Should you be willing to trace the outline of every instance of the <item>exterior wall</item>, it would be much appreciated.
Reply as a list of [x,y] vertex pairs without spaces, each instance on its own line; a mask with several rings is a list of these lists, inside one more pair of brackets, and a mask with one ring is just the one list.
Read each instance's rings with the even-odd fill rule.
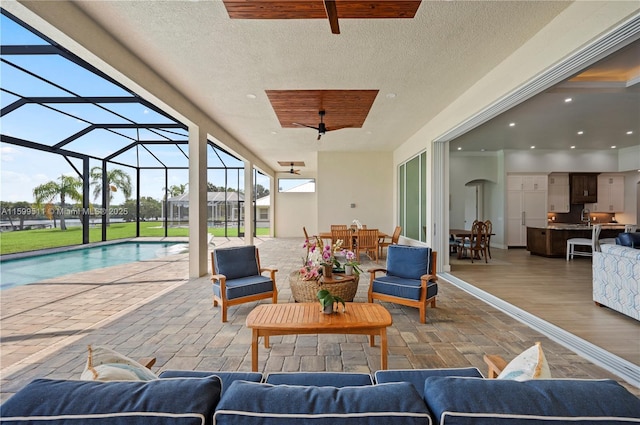
[[305,226],[309,235],[318,233],[317,221],[318,209],[318,191],[317,178],[309,174],[303,174],[298,177],[307,178],[316,178],[316,192],[279,192],[277,189],[277,179],[284,176],[289,176],[285,173],[277,173],[275,179],[275,188],[274,193],[276,201],[277,209],[274,219],[275,225],[274,233],[275,237],[283,238],[288,237],[304,237],[303,230]]
[[[318,176],[317,192],[318,196],[318,231],[328,231],[331,224],[351,224],[355,218],[370,228],[376,228],[389,234],[395,228],[394,213],[397,207],[393,194],[393,185],[395,170],[390,152],[362,152],[354,153],[320,152],[318,158],[318,167],[321,171]],[[351,204],[355,204],[355,208],[351,208]]]

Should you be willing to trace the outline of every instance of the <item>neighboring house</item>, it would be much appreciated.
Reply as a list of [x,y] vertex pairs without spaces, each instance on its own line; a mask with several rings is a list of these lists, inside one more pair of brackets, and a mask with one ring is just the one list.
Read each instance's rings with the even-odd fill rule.
[[[229,191],[227,192],[207,192],[208,220],[214,224],[223,223],[226,221],[238,221],[244,218],[243,206],[244,202],[244,195],[241,193]],[[177,221],[188,221],[189,209],[189,194],[185,193],[178,196],[168,198],[168,219],[170,222]]]

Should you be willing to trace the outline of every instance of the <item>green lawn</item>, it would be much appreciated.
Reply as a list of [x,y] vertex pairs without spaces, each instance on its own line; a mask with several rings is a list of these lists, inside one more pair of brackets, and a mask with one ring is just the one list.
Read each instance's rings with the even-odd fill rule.
[[[0,232],[0,254],[6,254],[71,245],[77,245],[82,243],[82,227],[68,227],[67,231],[62,231],[58,228],[54,229],[44,229],[4,232]],[[112,240],[136,237],[136,223],[111,223],[107,229],[107,240]],[[164,230],[160,222],[140,222],[140,237],[164,237]],[[100,226],[89,228],[89,242],[98,242],[102,240],[102,230]],[[189,236],[188,228],[168,228],[168,236]],[[217,228],[208,228],[208,233],[218,237],[224,237],[225,228],[215,227]],[[269,228],[257,228],[257,236],[269,236]],[[227,235],[231,237],[237,237],[238,233],[237,228],[229,228]]]

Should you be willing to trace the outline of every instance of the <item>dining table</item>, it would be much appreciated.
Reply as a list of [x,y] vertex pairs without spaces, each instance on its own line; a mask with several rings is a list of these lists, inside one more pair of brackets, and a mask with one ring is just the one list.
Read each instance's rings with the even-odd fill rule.
[[[472,231],[469,229],[460,229],[450,228],[449,233],[455,237],[453,238],[461,238],[462,240],[461,245],[465,245],[464,244],[467,239],[471,240],[472,235]],[[459,259],[471,258],[469,257],[463,257],[463,249],[457,249],[458,260]],[[479,259],[479,253],[476,253],[477,257],[473,259]],[[491,236],[496,235],[493,233],[488,234]]]

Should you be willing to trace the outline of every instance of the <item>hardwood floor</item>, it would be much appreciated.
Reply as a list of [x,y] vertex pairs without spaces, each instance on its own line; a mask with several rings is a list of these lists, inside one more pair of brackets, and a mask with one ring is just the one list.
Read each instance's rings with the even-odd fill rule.
[[500,250],[492,248],[492,258],[487,265],[481,261],[459,260],[452,255],[450,258],[452,275],[532,314],[640,367],[640,322],[611,309],[596,306],[592,299],[592,274],[590,257],[577,258],[569,262],[562,258],[547,258],[529,254],[525,249]]

